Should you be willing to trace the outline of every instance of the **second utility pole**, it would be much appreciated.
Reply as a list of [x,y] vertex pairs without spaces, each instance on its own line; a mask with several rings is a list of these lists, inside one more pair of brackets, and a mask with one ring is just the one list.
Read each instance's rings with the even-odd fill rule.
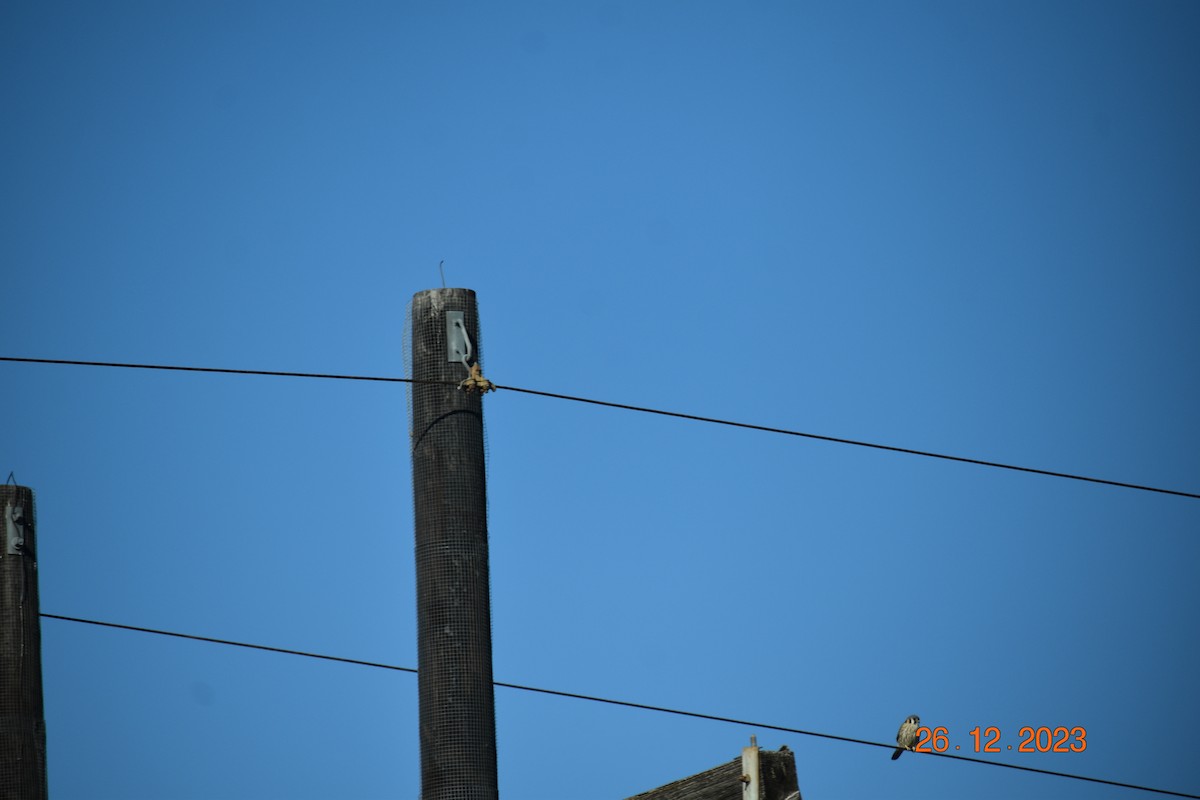
[[43,800],[47,797],[46,746],[42,682],[38,579],[36,552],[34,494],[29,487],[5,484],[0,489],[0,505],[4,518],[0,523],[0,797],[13,800]]

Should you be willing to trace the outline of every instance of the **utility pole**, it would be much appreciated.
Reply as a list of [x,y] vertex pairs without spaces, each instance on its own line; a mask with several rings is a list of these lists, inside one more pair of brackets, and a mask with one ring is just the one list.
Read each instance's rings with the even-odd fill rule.
[[467,288],[431,289],[414,295],[411,306],[411,426],[414,493],[422,800],[498,800],[498,791],[492,662],[484,436],[481,394],[456,385],[474,375],[479,379],[480,338],[475,293]]
[[47,795],[45,731],[41,666],[41,649],[35,530],[34,495],[30,488],[9,483],[0,486],[0,503],[4,516],[0,546],[0,797],[15,800],[45,800]]

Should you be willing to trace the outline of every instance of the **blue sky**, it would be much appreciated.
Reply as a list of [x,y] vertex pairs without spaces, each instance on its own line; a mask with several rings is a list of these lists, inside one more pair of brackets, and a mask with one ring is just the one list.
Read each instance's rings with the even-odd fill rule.
[[[405,307],[413,293],[448,282],[478,292],[487,373],[495,382],[1196,492],[1200,490],[1200,104],[1200,7],[1190,2],[632,3],[12,2],[0,7],[0,261],[4,269],[3,355],[399,376]],[[1086,752],[993,756],[1010,763],[1198,793],[1200,501],[944,462],[500,392],[486,397],[496,679],[886,742],[911,712],[967,748],[971,727],[997,726],[1014,745],[1020,726],[1085,726]],[[402,386],[0,363],[8,421],[0,466],[37,491],[43,611],[415,667],[411,482]],[[43,620],[50,787],[54,798],[416,798],[419,788],[416,678],[411,675]],[[734,758],[753,733],[765,747],[791,746],[805,798],[1127,798],[1136,792],[909,754],[894,764],[881,749],[497,689],[500,792],[530,798],[619,799]]]

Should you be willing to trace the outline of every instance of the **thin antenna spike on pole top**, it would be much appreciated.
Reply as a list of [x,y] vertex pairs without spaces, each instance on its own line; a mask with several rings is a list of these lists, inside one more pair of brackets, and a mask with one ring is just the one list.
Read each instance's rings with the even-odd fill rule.
[[439,272],[441,277],[442,287],[444,289],[446,288],[446,284],[445,279],[443,267],[445,261],[443,260],[439,262]]

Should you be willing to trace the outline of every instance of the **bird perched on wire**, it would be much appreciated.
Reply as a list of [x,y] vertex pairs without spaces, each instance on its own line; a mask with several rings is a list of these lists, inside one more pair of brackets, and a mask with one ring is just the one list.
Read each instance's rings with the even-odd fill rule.
[[914,714],[906,718],[899,728],[896,739],[898,747],[896,748],[891,757],[892,761],[898,759],[905,750],[912,750],[915,746],[918,740],[918,730],[920,726],[920,717]]

